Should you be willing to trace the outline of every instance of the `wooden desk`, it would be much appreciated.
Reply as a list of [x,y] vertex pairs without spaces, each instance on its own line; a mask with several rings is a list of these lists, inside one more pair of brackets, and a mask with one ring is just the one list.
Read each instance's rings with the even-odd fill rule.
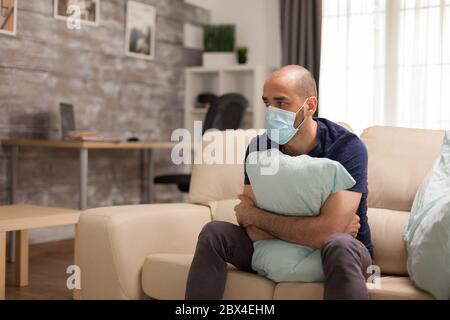
[[[9,139],[5,140],[1,140],[1,144],[8,149],[10,149],[10,177],[9,181],[10,205],[16,204],[17,175],[20,148],[38,148],[61,149],[75,149],[79,151],[79,209],[84,210],[88,208],[88,164],[89,150],[97,149],[98,150],[141,150],[143,154],[144,164],[146,169],[142,177],[145,188],[143,203],[152,203],[154,200],[154,165],[153,150],[169,150],[180,143],[176,142],[93,142],[75,141],[53,140],[19,139]],[[15,233],[10,234],[9,261],[14,263],[16,251],[14,248],[15,244]]]
[[19,148],[27,147],[34,148],[72,149],[79,150],[79,174],[80,178],[79,191],[79,209],[84,210],[88,208],[87,194],[88,184],[88,160],[89,150],[95,149],[108,150],[142,150],[144,154],[145,167],[147,168],[146,173],[143,177],[143,180],[147,179],[144,203],[152,203],[154,199],[154,190],[153,186],[154,172],[154,161],[152,151],[158,149],[172,149],[178,142],[86,142],[76,141],[42,140],[18,139],[10,139],[8,140],[2,140],[1,144],[6,147],[10,148],[11,169],[10,172],[10,194],[11,204],[16,204],[17,172],[17,165],[19,158]]
[[[15,205],[11,206],[0,206],[0,300],[5,299],[5,281],[6,241],[6,232],[16,232],[16,237],[17,241],[16,248],[16,285],[22,287],[28,285],[28,230],[30,229],[66,225],[73,224],[77,224],[80,215],[80,211],[67,209],[53,208],[25,205]],[[74,264],[76,264],[76,259],[74,256]]]

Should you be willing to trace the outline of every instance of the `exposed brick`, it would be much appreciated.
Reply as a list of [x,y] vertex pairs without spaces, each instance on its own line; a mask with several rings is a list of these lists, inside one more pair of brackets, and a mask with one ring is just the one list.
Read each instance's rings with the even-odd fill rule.
[[[19,1],[17,37],[0,35],[0,138],[56,138],[60,135],[59,102],[69,102],[75,105],[77,127],[81,129],[93,129],[122,137],[136,136],[142,139],[169,140],[172,130],[183,126],[184,67],[201,63],[201,52],[183,48],[183,23],[188,21],[200,25],[209,22],[209,12],[187,4],[182,0],[141,0],[157,7],[156,59],[151,61],[126,57],[124,51],[126,0],[101,1],[101,24],[97,27],[83,25],[80,31],[68,30],[64,22],[53,18],[53,0],[35,0],[30,1]],[[20,154],[18,196],[18,202],[76,208],[78,204],[78,155],[76,151],[23,149]],[[143,187],[140,179],[142,172],[141,154],[137,151],[96,151],[91,153],[89,168],[89,206],[100,206],[141,203]],[[7,172],[7,150],[1,148],[0,153],[0,204],[9,202]],[[183,168],[176,168],[170,162],[170,150],[155,152],[156,172],[180,172]],[[179,201],[181,197],[175,186],[157,186],[156,201],[169,202]]]

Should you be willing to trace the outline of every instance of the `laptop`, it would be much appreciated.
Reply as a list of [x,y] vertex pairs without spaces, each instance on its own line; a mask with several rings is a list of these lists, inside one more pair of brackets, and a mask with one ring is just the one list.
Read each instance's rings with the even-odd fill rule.
[[61,129],[63,139],[69,135],[67,134],[71,131],[75,131],[75,125],[74,112],[73,105],[68,104],[64,103],[61,103],[60,106]]
[[96,131],[76,130],[74,111],[74,108],[72,104],[64,103],[60,103],[60,110],[61,126],[62,140],[69,140],[92,141],[97,141],[118,142],[123,141],[115,137],[107,136],[105,135],[99,136]]

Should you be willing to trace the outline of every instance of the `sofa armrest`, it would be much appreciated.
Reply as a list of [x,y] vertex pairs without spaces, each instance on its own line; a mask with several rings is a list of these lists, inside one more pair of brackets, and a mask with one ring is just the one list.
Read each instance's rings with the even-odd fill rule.
[[77,228],[77,259],[81,272],[81,299],[143,299],[143,293],[141,283],[141,271],[145,258],[149,255],[155,253],[194,253],[198,235],[204,225],[212,219],[209,208],[205,206],[189,204],[151,204],[147,205],[121,206],[100,208],[88,210],[81,215]]

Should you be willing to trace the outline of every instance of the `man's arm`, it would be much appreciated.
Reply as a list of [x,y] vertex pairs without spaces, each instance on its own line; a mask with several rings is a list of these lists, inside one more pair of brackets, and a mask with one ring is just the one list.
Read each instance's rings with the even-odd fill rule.
[[321,248],[328,237],[336,233],[345,233],[349,225],[351,224],[360,202],[362,194],[360,193],[348,191],[340,191],[330,196],[321,209],[319,217],[301,217],[283,216],[270,213],[256,207],[252,198],[245,195],[240,197],[241,203],[235,208],[237,217],[240,224],[244,227],[248,227],[252,226],[265,231],[275,237],[290,242],[317,248]]
[[[260,229],[255,226],[252,225],[245,228],[248,235],[253,242],[261,240],[267,240],[275,238],[271,235],[271,234]],[[252,187],[249,185],[245,185],[244,188],[243,195],[249,198],[254,202],[252,203],[256,203],[256,199],[254,195]]]

